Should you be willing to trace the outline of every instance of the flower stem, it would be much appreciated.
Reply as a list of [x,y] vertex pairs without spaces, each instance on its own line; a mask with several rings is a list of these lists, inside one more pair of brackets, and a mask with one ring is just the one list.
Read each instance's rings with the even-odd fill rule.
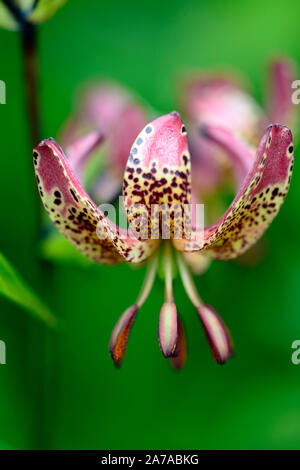
[[24,69],[25,83],[25,89],[27,108],[29,118],[29,122],[32,148],[39,143],[41,137],[40,122],[38,87],[38,63],[36,27],[30,23],[25,23],[21,28],[22,44]]
[[135,304],[139,309],[142,305],[143,305],[147,298],[150,292],[156,275],[158,263],[158,254],[156,253],[150,260],[148,264],[148,268],[144,282],[137,300]]
[[37,2],[33,2],[32,8],[24,12],[16,3],[11,0],[3,0],[4,4],[14,17],[19,26],[21,34],[22,42],[23,57],[27,108],[28,112],[32,147],[38,144],[41,136],[40,129],[39,98],[38,100],[38,60],[36,34],[36,27],[28,20],[28,16],[35,7]]
[[186,292],[191,301],[194,305],[196,308],[201,306],[204,304],[203,303],[199,295],[197,290],[192,276],[189,269],[184,260],[182,255],[179,253],[177,253],[177,259],[180,275]]

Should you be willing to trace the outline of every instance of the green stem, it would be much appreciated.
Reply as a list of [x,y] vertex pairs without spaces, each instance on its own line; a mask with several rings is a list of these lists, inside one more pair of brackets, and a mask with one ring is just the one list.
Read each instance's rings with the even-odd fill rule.
[[25,23],[21,29],[23,57],[23,61],[25,81],[25,88],[26,102],[29,121],[31,140],[31,146],[33,147],[37,145],[41,139],[40,116],[39,108],[38,85],[38,65],[37,42],[37,38],[36,29],[34,25],[30,23]]

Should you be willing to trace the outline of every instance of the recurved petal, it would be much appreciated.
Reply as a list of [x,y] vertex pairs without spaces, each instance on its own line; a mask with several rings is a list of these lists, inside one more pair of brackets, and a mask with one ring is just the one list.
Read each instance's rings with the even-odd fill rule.
[[108,142],[108,164],[112,171],[119,176],[123,174],[133,141],[146,124],[146,116],[144,111],[135,98],[125,89],[115,84],[109,83],[103,83],[90,88],[84,96],[81,110],[82,119],[87,121],[106,133]]
[[81,183],[83,179],[83,173],[85,165],[88,159],[91,155],[103,141],[104,137],[100,131],[92,131],[78,138],[66,147],[66,154],[68,158],[68,161],[73,171]]
[[143,128],[147,122],[144,110],[134,97],[125,89],[115,84],[106,82],[89,86],[82,95],[79,106],[74,115],[69,121],[62,132],[62,140],[65,145],[89,130],[97,129],[104,133],[107,145],[106,150],[106,159],[111,172],[121,178],[126,164],[132,143],[138,134]]
[[192,178],[192,188],[194,192],[202,197],[206,196],[214,192],[218,186],[220,186],[224,171],[221,159],[219,157],[220,152],[218,148],[201,135],[197,126],[190,126],[188,138],[190,154],[191,154]]
[[202,250],[210,256],[219,259],[230,259],[242,254],[258,240],[268,227],[278,212],[285,198],[289,188],[293,166],[293,144],[291,131],[287,127],[275,124],[268,127],[259,145],[255,159],[236,196],[229,208],[221,219],[211,226],[205,228],[204,235],[201,230],[195,233],[193,241],[175,241],[177,249],[184,251],[193,251]]
[[200,305],[197,309],[203,327],[210,347],[214,358],[217,363],[222,364],[226,362],[228,358],[233,356],[233,345],[230,333],[223,321],[220,317],[214,310],[211,306],[207,305]]
[[104,215],[89,197],[74,175],[60,146],[52,139],[48,139],[41,142],[34,150],[33,155],[36,178],[41,198],[48,214],[60,232],[81,252],[93,261],[103,264],[118,264],[127,260],[135,263],[143,261],[151,255],[156,248],[154,242],[150,240],[143,242],[139,241],[120,229]]
[[185,334],[184,327],[182,321],[178,314],[177,319],[177,332],[178,330],[176,346],[173,354],[169,359],[172,366],[176,369],[182,369],[185,365],[187,357],[186,337]]
[[123,112],[132,102],[132,98],[128,91],[116,84],[108,82],[103,82],[101,83],[92,85],[86,89],[86,90],[83,94],[81,104],[81,112],[82,118],[87,120],[95,124],[100,130],[101,128],[107,133],[118,121]]
[[163,306],[160,313],[159,326],[158,330],[159,342],[162,352],[165,357],[170,357],[174,354],[177,341],[178,332],[177,329],[177,312],[175,303],[172,301],[166,301]]
[[120,116],[123,111],[129,104],[129,96],[121,87],[108,83],[105,82],[97,84],[93,84],[86,87],[80,93],[79,98],[75,104],[75,111],[62,128],[60,139],[64,146],[67,146],[77,138],[85,133],[89,130],[93,130],[98,129],[107,134],[110,130],[118,121]]
[[203,125],[200,130],[201,134],[207,138],[211,142],[216,144],[225,151],[232,166],[235,177],[238,184],[241,184],[244,178],[248,172],[255,158],[255,150],[245,142],[236,138],[233,133],[224,127],[213,125]]
[[126,350],[129,335],[135,319],[138,308],[135,304],[126,310],[121,316],[118,321],[113,330],[110,340],[109,348],[111,356],[116,366],[116,367],[120,367],[122,363]]
[[[123,175],[126,165],[132,144],[137,136],[142,130],[147,123],[146,116],[141,107],[137,105],[130,105],[125,108],[120,115],[114,126],[112,126],[110,138],[108,164],[112,172],[118,176]],[[121,186],[121,180],[120,182],[120,188]]]
[[265,116],[261,109],[255,101],[236,81],[225,76],[220,75],[202,76],[201,75],[192,79],[188,82],[184,99],[184,104],[187,115],[195,125],[210,124],[224,127],[238,134],[251,143],[256,145],[263,128],[267,123]]
[[93,197],[96,201],[107,202],[111,201],[115,201],[118,196],[121,196],[122,187],[120,177],[116,173],[111,171],[107,168],[102,172],[100,177],[95,181],[91,189],[91,193]]
[[125,171],[123,188],[124,202],[129,222],[134,233],[140,238],[176,238],[184,232],[184,224],[183,217],[185,205],[190,204],[191,198],[191,191],[190,186],[191,182],[190,161],[187,143],[186,130],[177,112],[173,112],[157,119],[148,124],[139,135],[132,147]]
[[298,108],[296,104],[293,104],[292,97],[293,88],[292,87],[293,82],[296,78],[297,74],[296,69],[296,64],[290,59],[274,60],[270,66],[270,86],[267,88],[270,90],[269,95],[268,112],[270,121],[287,125],[291,127],[294,123],[294,119]]

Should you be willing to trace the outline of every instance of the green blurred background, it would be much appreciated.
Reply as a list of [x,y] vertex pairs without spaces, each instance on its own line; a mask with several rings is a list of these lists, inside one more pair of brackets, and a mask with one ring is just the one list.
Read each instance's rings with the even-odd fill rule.
[[[62,320],[61,333],[53,333],[14,304],[0,297],[0,338],[7,344],[7,364],[0,366],[0,447],[11,449],[92,449],[300,449],[300,367],[291,363],[291,343],[300,337],[299,257],[298,234],[299,227],[300,173],[297,158],[290,192],[282,210],[265,237],[266,254],[259,266],[246,267],[233,262],[214,262],[205,275],[196,279],[201,296],[220,313],[230,327],[235,341],[236,357],[222,368],[214,363],[194,308],[187,299],[180,282],[175,280],[176,302],[185,322],[188,339],[188,360],[184,371],[175,372],[162,357],[157,340],[158,315],[163,301],[163,285],[157,280],[150,298],[141,311],[134,327],[122,369],[116,370],[108,353],[108,341],[117,317],[135,300],[144,273],[126,266],[108,268],[99,266],[85,267],[75,263],[47,263],[40,269],[37,237],[36,188],[33,183],[31,154],[24,100],[20,40],[17,33],[0,30],[1,49],[0,78],[7,84],[7,104],[0,107],[1,131],[1,219],[0,242],[1,250]],[[100,76],[110,77],[135,90],[163,114],[177,108],[176,79],[187,69],[227,65],[241,70],[252,82],[254,95],[262,102],[265,83],[265,67],[269,58],[279,53],[288,54],[300,63],[299,30],[300,5],[298,1],[186,1],[176,0],[144,2],[128,1],[71,0],[52,19],[39,28],[39,46],[41,65],[41,100],[44,137],[55,136],[71,109],[76,90],[83,81]]]

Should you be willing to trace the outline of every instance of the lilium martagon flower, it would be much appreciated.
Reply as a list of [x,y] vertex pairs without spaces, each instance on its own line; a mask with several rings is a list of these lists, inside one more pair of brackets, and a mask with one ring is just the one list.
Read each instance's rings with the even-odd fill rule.
[[[250,94],[246,82],[238,73],[215,71],[195,72],[184,79],[181,87],[180,100],[181,106],[186,117],[189,131],[189,143],[192,159],[195,194],[202,198],[215,193],[223,182],[228,166],[234,171],[226,175],[230,177],[233,172],[235,185],[239,186],[243,180],[252,162],[240,157],[236,152],[231,152],[224,142],[225,130],[240,138],[248,145],[253,154],[267,125],[274,123],[279,123],[287,125],[295,132],[297,127],[298,106],[293,103],[291,98],[293,90],[292,84],[297,75],[297,66],[291,58],[278,58],[270,62],[268,69],[268,78],[263,108]],[[209,140],[203,136],[204,132]]]
[[[271,61],[269,68],[268,94],[264,111],[248,91],[243,79],[237,78],[239,74],[210,72],[194,73],[192,77],[185,79],[181,92],[180,103],[187,121],[189,147],[192,163],[194,199],[210,206],[208,221],[212,222],[225,211],[222,192],[226,191],[233,195],[247,173],[252,161],[240,160],[238,155],[220,141],[219,127],[229,131],[249,145],[253,158],[261,136],[267,125],[273,122],[281,123],[296,129],[297,107],[291,100],[291,86],[296,74],[296,65],[290,58]],[[102,158],[96,157],[104,163],[101,175],[96,172],[93,186],[86,181],[87,168],[92,155],[81,155],[80,159],[74,162],[74,170],[97,202],[112,201],[121,191],[123,175],[132,141],[149,120],[159,115],[147,105],[123,87],[111,82],[100,82],[85,87],[73,113],[64,126],[60,136],[62,144],[68,155],[68,147],[73,144],[74,140],[88,131],[98,130],[104,135],[100,146]],[[73,167],[73,162],[68,160]]]
[[[191,73],[182,81],[181,90],[181,105],[187,120],[187,127],[189,131],[189,146],[192,159],[193,183],[193,190],[195,198],[205,203],[209,208],[207,221],[211,223],[223,213],[228,204],[228,198],[234,195],[251,167],[260,138],[268,124],[275,123],[286,124],[296,133],[299,110],[291,98],[293,90],[292,85],[297,75],[297,67],[292,59],[280,57],[269,62],[267,84],[263,108],[250,93],[246,81],[237,73],[230,71],[202,71]],[[237,258],[237,262],[246,266],[258,264],[264,256],[267,240],[266,238],[255,245],[242,256]],[[240,140],[249,147],[249,153],[237,152],[235,148],[227,144],[231,134]]]
[[[159,342],[163,355],[168,358],[175,368],[182,368],[186,357],[184,329],[175,304],[172,283],[172,265],[176,263],[186,292],[197,311],[214,358],[217,363],[223,364],[234,353],[229,331],[219,316],[212,307],[204,303],[200,297],[184,255],[196,256],[200,254],[210,259],[228,260],[241,254],[254,244],[267,228],[281,207],[289,187],[293,163],[293,148],[291,131],[287,127],[277,124],[270,125],[264,133],[250,167],[234,199],[225,214],[214,224],[206,227],[196,227],[194,220],[191,231],[186,230],[182,216],[169,217],[174,207],[182,209],[191,203],[191,162],[188,147],[186,129],[176,111],[156,119],[145,126],[133,143],[124,173],[123,186],[123,201],[129,225],[129,231],[116,226],[97,206],[85,191],[71,168],[62,148],[51,138],[42,141],[34,150],[33,155],[37,184],[45,209],[60,232],[82,253],[96,263],[114,265],[126,262],[132,264],[147,263],[148,267],[144,283],[136,300],[121,316],[113,331],[110,342],[110,352],[116,366],[120,366],[124,356],[128,338],[138,312],[149,295],[157,272],[159,257],[162,256],[165,275],[165,300],[161,309],[158,330]],[[249,147],[232,135],[227,135],[226,146],[242,159],[250,158]],[[151,207],[154,203],[160,210],[161,217],[151,215]],[[169,236],[163,237],[165,229]]]
[[[76,101],[75,109],[63,127],[60,133],[60,139],[66,150],[70,164],[82,183],[88,186],[89,191],[97,202],[112,202],[120,195],[122,186],[123,176],[131,146],[137,134],[144,128],[148,121],[149,107],[143,103],[141,99],[125,88],[114,82],[101,80],[101,81],[87,84],[81,91]],[[72,148],[76,142],[81,146],[82,138],[89,133],[95,136],[95,145],[82,148],[83,152],[74,152]],[[88,176],[90,163],[96,157],[97,162],[101,162],[101,167],[89,180]],[[99,140],[96,136],[98,131]]]

